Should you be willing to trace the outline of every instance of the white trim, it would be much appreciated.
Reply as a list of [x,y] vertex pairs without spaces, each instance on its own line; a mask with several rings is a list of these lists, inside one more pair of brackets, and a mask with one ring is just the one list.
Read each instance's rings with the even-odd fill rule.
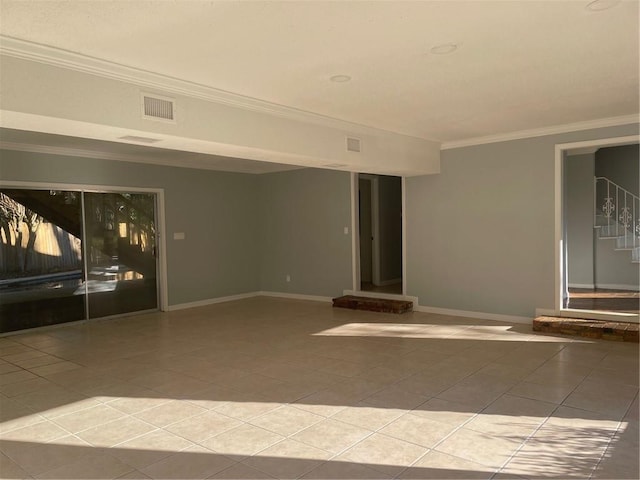
[[297,300],[314,301],[326,303],[330,303],[333,301],[332,297],[312,295],[290,293],[284,292],[260,291],[257,292],[257,296],[273,297],[280,298]]
[[569,288],[588,289],[594,289],[596,285],[592,284],[577,284],[571,283],[567,285]]
[[168,307],[168,311],[174,311],[192,308],[205,306],[220,303],[239,300],[256,297],[260,295],[260,292],[251,292],[247,293],[240,294],[197,301],[171,305]]
[[397,300],[410,301],[414,304],[414,308],[418,303],[418,297],[409,296],[405,295],[394,294],[379,292],[366,291],[356,290],[344,290],[342,295],[348,295],[369,298],[377,298],[391,300]]
[[640,286],[638,285],[620,284],[596,284],[596,288],[603,289],[619,290],[632,291],[636,292],[640,291]]
[[20,59],[32,61],[133,84],[155,91],[186,96],[216,103],[268,114],[284,118],[340,129],[344,129],[358,134],[384,136],[398,136],[423,140],[436,141],[346,121],[229,92],[193,82],[183,80],[73,52],[15,38],[0,34],[0,54]]
[[406,177],[401,177],[401,189],[402,203],[401,207],[402,235],[402,276],[401,280],[402,284],[402,291],[403,295],[407,296],[407,227],[406,204],[407,204],[406,197]]
[[[82,191],[90,193],[121,192],[146,193],[152,193],[156,195],[157,201],[157,227],[158,237],[162,240],[166,239],[166,225],[164,192],[164,188],[157,188],[126,186],[99,185],[91,184],[67,183],[30,182],[18,181],[10,181],[0,180],[0,187],[43,189],[48,190],[52,189]],[[168,311],[168,291],[166,242],[163,241],[159,246],[160,256],[157,264],[158,270],[156,273],[158,279],[159,297],[159,302],[158,307],[160,311]]]
[[352,287],[355,291],[359,289],[361,280],[360,277],[360,262],[359,258],[360,254],[359,243],[359,217],[358,213],[359,207],[359,200],[358,196],[359,184],[359,175],[354,172],[350,172],[351,186],[351,223],[352,245]]
[[502,142],[549,135],[560,134],[583,130],[603,128],[638,123],[640,122],[640,115],[636,114],[627,115],[573,123],[546,127],[534,129],[530,129],[501,134],[478,137],[474,137],[466,139],[441,143],[441,150]]
[[402,282],[402,278],[397,278],[393,279],[381,281],[377,284],[374,285],[378,286],[385,286],[394,285]]
[[414,311],[428,313],[447,315],[459,317],[473,318],[489,320],[507,323],[532,324],[532,318],[528,317],[498,314],[450,309],[417,305],[419,306],[414,306]]

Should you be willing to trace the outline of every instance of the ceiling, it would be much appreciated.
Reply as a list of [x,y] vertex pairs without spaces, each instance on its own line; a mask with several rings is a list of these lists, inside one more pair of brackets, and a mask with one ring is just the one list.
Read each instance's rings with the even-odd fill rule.
[[[638,1],[601,0],[589,7],[589,1],[576,0],[536,1],[235,1],[29,1],[1,0],[1,35],[46,45],[306,111],[398,133],[444,142],[634,114],[638,114],[639,89]],[[433,46],[454,43],[459,48],[448,56],[431,53]],[[352,80],[338,84],[329,80],[334,75],[349,75]]]

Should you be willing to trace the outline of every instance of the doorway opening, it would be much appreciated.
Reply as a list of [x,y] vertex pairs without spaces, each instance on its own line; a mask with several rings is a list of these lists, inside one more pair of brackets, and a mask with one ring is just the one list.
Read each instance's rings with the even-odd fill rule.
[[358,194],[359,278],[359,291],[403,295],[403,218],[402,181],[400,177],[364,174],[358,174],[357,179]]
[[640,309],[640,215],[638,136],[562,145],[557,146],[556,165],[557,193],[556,216],[558,283],[556,302],[560,315],[567,316],[579,314],[583,318],[637,322]]
[[4,333],[76,321],[120,315],[143,311],[157,310],[159,306],[158,201],[156,193],[128,191],[93,191],[57,188],[21,188],[0,188],[0,333]]

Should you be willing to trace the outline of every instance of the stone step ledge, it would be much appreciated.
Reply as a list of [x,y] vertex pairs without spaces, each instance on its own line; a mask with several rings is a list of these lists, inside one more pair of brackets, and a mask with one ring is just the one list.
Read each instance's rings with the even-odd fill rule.
[[402,314],[407,312],[411,312],[413,308],[413,303],[410,301],[363,297],[349,295],[345,296],[339,297],[333,299],[333,307],[388,313]]
[[633,323],[600,321],[594,320],[544,316],[534,318],[533,325],[533,330],[538,332],[559,334],[598,339],[639,343],[639,337],[640,325]]

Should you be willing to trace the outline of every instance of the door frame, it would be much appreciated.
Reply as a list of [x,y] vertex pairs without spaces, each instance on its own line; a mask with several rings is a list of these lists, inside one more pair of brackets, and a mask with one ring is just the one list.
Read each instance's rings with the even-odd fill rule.
[[635,314],[572,309],[564,308],[562,304],[566,278],[564,246],[564,225],[565,221],[563,213],[563,161],[567,151],[586,148],[600,148],[640,143],[640,135],[605,138],[594,140],[557,144],[555,146],[554,186],[555,218],[554,268],[555,276],[555,296],[553,312],[545,312],[544,309],[540,309],[542,313],[547,313],[562,317],[570,317],[579,314],[581,318],[601,320],[632,322],[638,323],[640,316]]
[[[352,292],[367,293],[361,290],[360,256],[359,219],[359,178],[371,180],[372,210],[372,232],[374,238],[372,248],[372,280],[374,284],[380,283],[380,255],[379,232],[379,180],[376,175],[356,172],[351,172],[351,220],[352,242]],[[406,278],[406,188],[405,177],[399,177],[401,181],[402,219],[401,233],[402,237],[402,295],[385,294],[383,296],[402,297],[406,296],[407,289]],[[380,297],[384,294],[377,294]]]
[[92,184],[35,182],[13,181],[6,181],[0,180],[0,188],[17,188],[32,189],[82,191],[90,193],[115,193],[119,192],[142,193],[150,193],[156,195],[157,223],[156,227],[157,231],[156,246],[159,252],[157,264],[158,308],[161,311],[168,311],[168,292],[167,269],[165,208],[164,189],[158,188],[127,186],[98,185]]

